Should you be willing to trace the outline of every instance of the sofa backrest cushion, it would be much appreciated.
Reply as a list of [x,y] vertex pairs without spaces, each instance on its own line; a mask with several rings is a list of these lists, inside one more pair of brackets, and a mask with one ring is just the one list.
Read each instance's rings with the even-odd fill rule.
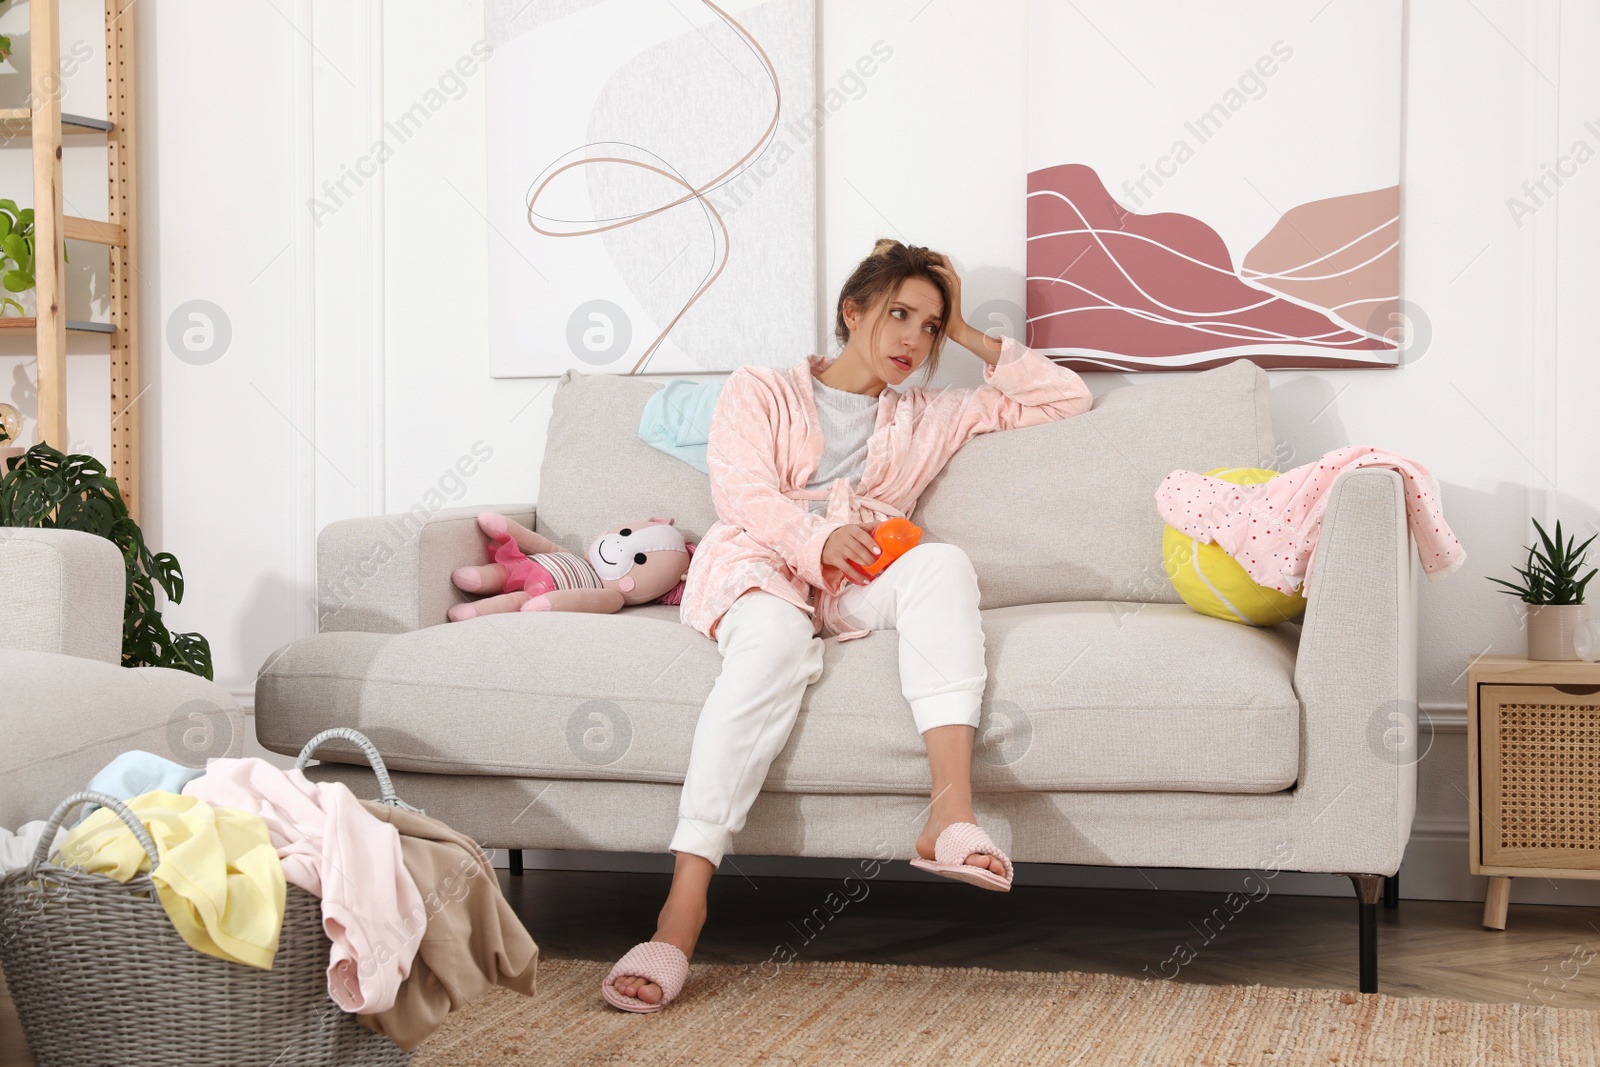
[[1185,376],[1152,378],[1098,396],[1089,412],[1053,423],[983,435],[968,442],[924,491],[914,516],[928,539],[961,544],[975,565],[984,609],[1043,602],[1094,600],[1181,603],[1162,567],[1162,522],[1153,494],[1165,476],[1178,467],[1202,472],[1224,466],[1271,467],[1274,447],[1268,376],[1251,361],[1241,360]]
[[672,517],[688,541],[698,541],[716,520],[708,476],[684,461],[657,450],[639,437],[639,424],[647,399],[665,385],[665,379],[567,370],[559,379],[542,462],[534,529],[576,554],[585,552],[590,541],[612,525],[656,517]]
[[[964,446],[923,494],[913,515],[929,539],[961,544],[976,565],[984,608],[1083,599],[1180,603],[1161,567],[1162,523],[1153,496],[1164,476],[1177,467],[1203,471],[1222,466],[1271,466],[1274,445],[1267,374],[1252,363],[1242,359],[1196,374],[1151,379],[1104,394],[1085,414],[1047,425],[983,435]],[[664,380],[567,370],[558,382],[541,471],[535,529],[572,552],[583,552],[592,538],[618,522],[670,515],[689,540],[697,541],[716,519],[706,474],[640,440],[638,427],[645,403]]]

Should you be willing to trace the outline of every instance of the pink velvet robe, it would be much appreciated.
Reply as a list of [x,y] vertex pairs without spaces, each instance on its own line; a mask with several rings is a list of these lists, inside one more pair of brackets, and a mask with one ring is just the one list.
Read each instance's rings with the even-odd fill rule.
[[[789,368],[740,367],[729,375],[714,411],[707,444],[707,464],[718,518],[699,543],[684,582],[681,621],[709,637],[721,616],[744,591],[759,587],[812,614],[813,629],[846,640],[866,635],[842,621],[837,603],[849,580],[836,570],[825,579],[820,558],[826,538],[840,525],[911,515],[921,492],[965,442],[982,433],[1047,423],[1089,411],[1093,398],[1080,376],[1010,337],[1004,337],[997,364],[984,366],[984,384],[974,388],[883,388],[863,474],[854,491],[846,478],[835,479],[828,490],[806,490],[825,447],[812,392],[812,380],[838,358],[813,355]],[[805,500],[827,499],[823,514],[808,512]]]

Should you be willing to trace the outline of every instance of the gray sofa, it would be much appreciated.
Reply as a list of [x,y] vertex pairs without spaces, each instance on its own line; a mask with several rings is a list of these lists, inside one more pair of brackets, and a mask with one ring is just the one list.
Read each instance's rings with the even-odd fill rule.
[[[1162,571],[1154,489],[1170,470],[1269,465],[1275,453],[1267,374],[1244,360],[1190,376],[1153,379],[1106,393],[1081,417],[974,438],[926,490],[913,517],[931,539],[962,544],[980,576],[989,680],[974,772],[976,813],[998,844],[1020,863],[1308,871],[1351,876],[1360,902],[1361,989],[1376,990],[1375,906],[1407,843],[1415,807],[1415,765],[1385,738],[1415,701],[1417,560],[1410,547],[1400,477],[1384,468],[1348,473],[1331,489],[1308,609],[1300,623],[1255,629],[1199,615],[1182,604]],[[260,743],[288,756],[326,726],[352,725],[376,741],[403,796],[482,841],[499,847],[663,852],[671,836],[696,716],[721,667],[716,644],[679,622],[677,608],[654,604],[607,616],[529,613],[445,623],[453,567],[487,559],[473,516],[485,508],[513,515],[574,552],[614,522],[670,514],[693,540],[715,519],[706,475],[637,438],[640,409],[661,381],[568,371],[558,382],[536,506],[495,504],[333,522],[319,536],[319,633],[279,648],[258,673],[255,712]],[[794,730],[733,846],[744,855],[911,858],[930,784],[923,746],[899,690],[896,634],[880,632],[854,642],[827,641],[825,676],[809,690]],[[354,750],[332,750],[314,774],[368,786]]]

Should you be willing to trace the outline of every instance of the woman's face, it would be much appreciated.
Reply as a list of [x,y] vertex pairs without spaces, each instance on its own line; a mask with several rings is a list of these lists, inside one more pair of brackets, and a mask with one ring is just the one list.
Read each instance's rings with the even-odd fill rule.
[[[924,278],[908,278],[902,283],[899,293],[889,293],[867,316],[861,317],[853,325],[846,319],[851,331],[850,340],[873,373],[887,384],[900,384],[919,369],[931,354],[932,344],[942,319],[943,302],[940,291]],[[877,350],[868,352],[875,328]]]

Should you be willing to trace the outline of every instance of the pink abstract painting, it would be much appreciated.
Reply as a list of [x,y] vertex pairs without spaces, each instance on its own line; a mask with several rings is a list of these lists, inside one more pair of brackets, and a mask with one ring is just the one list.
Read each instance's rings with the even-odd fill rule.
[[1078,370],[1198,370],[1246,357],[1264,367],[1395,367],[1400,349],[1399,0],[1166,4],[1161,19],[1147,19],[1115,4],[1035,5],[1030,9],[1030,96],[1026,308],[1029,345]]

